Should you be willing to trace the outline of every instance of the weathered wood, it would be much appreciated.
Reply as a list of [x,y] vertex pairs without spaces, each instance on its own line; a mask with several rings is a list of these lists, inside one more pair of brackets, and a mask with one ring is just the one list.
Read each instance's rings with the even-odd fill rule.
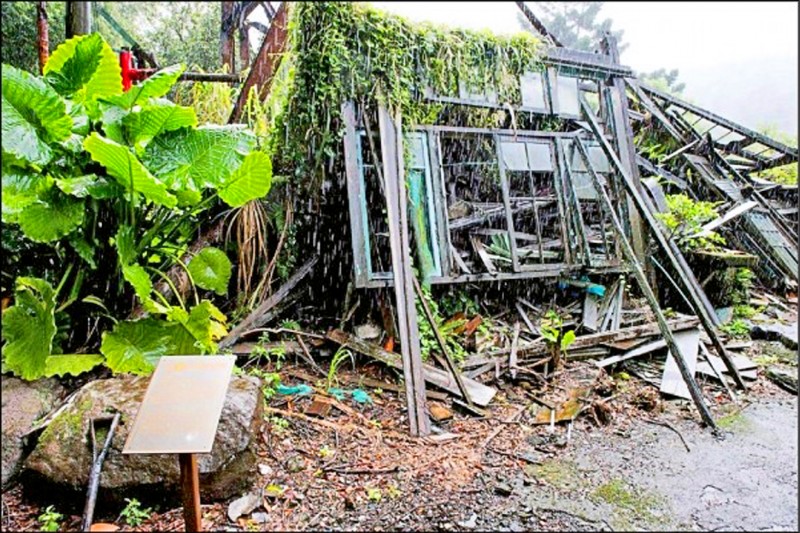
[[476,236],[471,236],[470,240],[474,250],[480,259],[489,274],[493,275],[497,274],[497,270],[491,260],[490,256],[486,251],[481,241]]
[[[520,272],[520,267],[517,250],[516,240],[513,236],[514,232],[514,225],[513,216],[510,199],[510,190],[508,180],[506,174],[505,162],[503,157],[501,140],[499,136],[495,135],[494,140],[496,146],[497,160],[501,185],[506,221],[506,227],[511,255],[513,272]],[[533,202],[535,212],[536,201]]]
[[287,2],[282,2],[270,23],[269,29],[264,38],[260,49],[251,67],[247,78],[242,85],[228,122],[233,123],[239,122],[251,89],[257,85],[259,92],[259,97],[262,101],[269,94],[271,82],[278,69],[286,44],[288,33],[287,29],[288,19]]
[[[676,360],[671,351],[669,351],[667,357],[661,379],[660,392],[686,399],[691,399],[690,392],[681,378],[680,370],[677,366]],[[696,370],[700,333],[699,329],[695,328],[675,334],[676,343],[680,346],[682,355],[685,359],[686,364],[692,376],[694,376]]]
[[235,2],[226,0],[221,2],[220,33],[220,42],[219,46],[222,66],[230,72],[236,72],[236,67],[234,56],[235,41],[234,34],[235,27],[234,22]]
[[520,331],[520,324],[518,321],[514,323],[514,327],[511,347],[508,362],[509,370],[512,380],[516,380],[517,370],[517,353]]
[[393,118],[384,106],[380,106],[378,112],[384,184],[392,262],[392,270],[397,308],[397,315],[402,356],[410,430],[413,436],[424,436],[430,433],[430,422],[425,407],[425,385],[422,376],[421,350],[410,262],[411,256],[408,222],[407,195],[404,177],[402,135],[399,111]]
[[[592,165],[587,151],[580,140],[577,140],[577,147],[601,200],[601,204],[611,220],[626,258],[630,262],[634,275],[644,295],[655,315],[661,333],[674,357],[684,381],[689,389],[692,398],[704,422],[716,431],[716,425],[712,415],[702,396],[702,392],[694,379],[693,375],[688,367],[684,356],[671,331],[645,274],[627,237],[614,209],[613,205]],[[633,184],[630,184],[629,195],[639,197],[638,192]],[[584,105],[585,110],[591,112],[588,105]]]
[[472,405],[472,401],[466,388],[463,382],[459,371],[454,363],[444,340],[432,314],[416,277],[412,277],[417,296],[422,304],[423,309],[427,319],[433,331],[441,352],[445,358],[446,366],[453,376],[463,397],[469,405]]
[[183,506],[183,514],[185,525],[185,531],[195,532],[199,532],[203,531],[202,525],[201,504],[199,488],[199,473],[196,455],[192,453],[181,453],[179,457],[182,502]]
[[359,287],[365,286],[369,276],[369,266],[367,256],[370,252],[366,241],[364,225],[367,221],[364,213],[366,202],[365,193],[363,189],[358,162],[359,158],[357,152],[359,144],[357,135],[355,105],[353,101],[348,101],[342,104],[342,116],[345,128],[344,139],[344,156],[347,185],[353,259],[355,282]]
[[[402,369],[403,365],[401,357],[394,353],[385,350],[379,346],[356,337],[340,330],[331,330],[325,337],[340,345],[345,346],[357,352],[379,361],[393,368]],[[450,373],[426,364],[422,364],[422,377],[428,382],[458,397],[463,397],[455,380]],[[496,394],[496,390],[469,378],[462,378],[465,385],[474,404],[485,408]]]
[[525,17],[537,31],[544,37],[552,42],[555,46],[560,47],[564,46],[560,42],[545,26],[533,13],[524,2],[520,1],[515,2],[517,6],[522,12]]
[[715,329],[713,320],[697,295],[695,288],[685,273],[691,271],[682,259],[682,255],[675,255],[676,245],[663,234],[660,226],[645,201],[645,197],[640,194],[631,177],[626,171],[606,139],[602,135],[602,130],[591,108],[581,95],[580,99],[591,130],[595,135],[608,158],[623,178],[623,183],[634,204],[646,222],[660,247],[671,261],[673,267],[679,275],[684,286],[692,295],[691,301],[693,309],[700,319],[705,331],[711,339],[717,351],[726,363],[726,367],[730,370],[738,386],[744,389],[745,385],[735,366],[724,348]]
[[312,271],[318,260],[315,255],[303,265],[276,291],[263,303],[254,310],[232,330],[229,333],[218,345],[221,350],[231,346],[246,332],[252,329],[263,326],[266,322],[267,313],[276,306],[282,302],[297,285],[301,281]]
[[698,106],[691,104],[665,92],[656,89],[645,84],[639,83],[640,87],[648,93],[656,96],[674,105],[690,112],[702,118],[718,124],[739,134],[749,138],[782,153],[792,156],[796,160],[798,157],[798,149],[790,147],[755,131],[735,123],[717,115]]

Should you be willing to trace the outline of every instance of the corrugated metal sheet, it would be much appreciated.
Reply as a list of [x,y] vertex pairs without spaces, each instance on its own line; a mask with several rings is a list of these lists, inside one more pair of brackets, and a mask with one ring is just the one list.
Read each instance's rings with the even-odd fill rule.
[[754,211],[745,215],[751,235],[763,246],[767,249],[774,260],[796,277],[798,270],[798,263],[797,250],[793,248],[771,219],[765,213]]

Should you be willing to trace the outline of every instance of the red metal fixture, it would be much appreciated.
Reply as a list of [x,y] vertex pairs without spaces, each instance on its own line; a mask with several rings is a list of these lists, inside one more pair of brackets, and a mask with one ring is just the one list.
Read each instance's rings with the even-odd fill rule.
[[119,54],[122,79],[123,91],[128,91],[131,87],[133,82],[141,81],[153,74],[154,69],[139,69],[134,67],[133,62],[133,56],[130,50],[124,48]]

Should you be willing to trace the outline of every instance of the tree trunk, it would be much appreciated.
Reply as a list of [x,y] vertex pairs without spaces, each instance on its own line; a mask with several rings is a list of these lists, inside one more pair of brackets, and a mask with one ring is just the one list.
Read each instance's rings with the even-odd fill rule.
[[42,1],[37,2],[37,19],[38,41],[38,52],[40,71],[42,73],[49,56],[49,31],[46,4],[43,0]]

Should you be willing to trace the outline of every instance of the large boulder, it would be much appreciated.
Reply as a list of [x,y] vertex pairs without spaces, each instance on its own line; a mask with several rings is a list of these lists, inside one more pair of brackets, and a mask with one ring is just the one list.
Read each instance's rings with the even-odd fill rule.
[[58,403],[65,396],[65,389],[54,379],[41,380],[32,382],[27,382],[17,378],[4,376],[0,379],[2,386],[2,486],[4,490],[19,471],[29,439],[29,434],[35,423],[56,407]]
[[[60,489],[71,489],[85,494],[92,457],[90,429],[91,419],[108,416],[115,412],[123,413],[102,469],[98,498],[107,501],[119,501],[124,497],[135,496],[145,499],[157,498],[175,501],[179,499],[179,476],[178,457],[172,454],[125,455],[121,452],[149,382],[149,378],[128,376],[95,381],[85,385],[53,419],[41,434],[37,445],[25,462],[26,476],[31,484],[48,483]],[[211,454],[198,455],[201,491],[204,501],[225,499],[238,494],[248,487],[256,467],[255,438],[259,435],[263,414],[263,404],[259,379],[252,377],[233,377],[230,383]],[[103,438],[98,437],[98,446],[102,445]]]

